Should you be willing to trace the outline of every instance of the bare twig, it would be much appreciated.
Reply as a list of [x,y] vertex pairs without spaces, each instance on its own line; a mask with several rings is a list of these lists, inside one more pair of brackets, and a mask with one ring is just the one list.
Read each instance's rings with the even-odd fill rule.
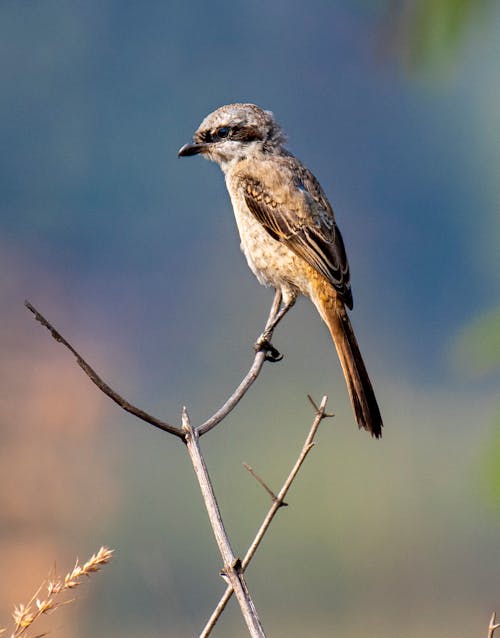
[[[252,366],[237,388],[221,408],[214,413],[209,419],[196,428],[192,428],[185,408],[183,412],[181,429],[157,418],[138,408],[127,401],[107,384],[77,351],[31,303],[25,302],[26,306],[40,323],[49,330],[53,338],[64,345],[75,357],[78,364],[96,386],[123,409],[153,426],[181,438],[186,444],[197,476],[213,530],[224,562],[224,568],[222,574],[230,584],[230,595],[235,592],[251,636],[263,638],[265,635],[254,605],[247,588],[243,573],[244,568],[240,560],[235,558],[226,534],[205,463],[199,445],[199,437],[211,430],[231,412],[253,384],[267,359],[278,360],[280,355],[269,343],[274,329],[284,312],[280,310],[282,298],[280,292],[276,291],[265,328],[256,345],[257,349]],[[275,512],[270,516],[268,524],[265,522],[256,538],[245,559],[247,565],[253,555]],[[275,499],[271,511],[284,505],[283,499],[293,479],[294,474],[289,482]],[[326,416],[323,409],[318,422]],[[304,459],[312,444],[303,454]],[[303,458],[296,469],[297,473]]]
[[[123,409],[153,426],[181,438],[185,437],[182,429],[159,419],[130,403],[108,385],[78,352],[61,334],[29,301],[25,301],[25,306],[33,313],[35,317],[51,334],[56,341],[63,344],[75,357],[78,364],[96,386]],[[267,356],[265,349],[256,352],[252,366],[237,388],[221,408],[214,413],[209,419],[196,428],[199,436],[208,432],[224,419],[236,406],[250,388],[259,375]],[[272,331],[268,328],[274,324],[280,309],[281,301],[281,293],[276,291],[263,334],[271,339]]]
[[231,584],[231,591],[235,592],[239,605],[251,636],[255,638],[265,638],[265,634],[245,581],[240,560],[235,557],[226,532],[224,526],[205,462],[199,446],[199,437],[197,431],[193,429],[190,423],[186,408],[183,408],[182,425],[185,435],[186,444],[201,490],[210,521],[224,564],[222,574]]
[[[246,393],[254,382],[258,376],[266,359],[266,352],[263,350],[256,352],[253,364],[247,374],[234,392],[219,410],[212,415],[209,419],[196,428],[197,431],[200,436],[208,432],[222,420],[231,412]],[[272,329],[270,329],[279,313],[281,302],[281,293],[276,291],[266,325],[263,334],[267,334],[269,340],[272,336]]]
[[25,305],[35,316],[36,320],[49,330],[54,339],[65,346],[76,358],[78,364],[96,386],[123,409],[131,414],[155,427],[181,438],[185,435],[180,428],[169,424],[151,415],[127,401],[107,384],[103,380],[76,350],[29,301],[25,301]]
[[[310,396],[309,399],[315,408],[316,414],[310,430],[295,464],[289,474],[276,498],[273,502],[264,520],[244,558],[241,565],[242,572],[246,569],[252,559],[262,540],[274,517],[284,502],[285,497],[309,452],[314,445],[314,439],[322,419],[332,416],[326,412],[327,397],[324,396],[318,408]],[[206,638],[211,632],[217,621],[234,592],[231,584],[226,589],[218,604],[200,635],[200,638]]]
[[[256,480],[264,489],[271,497],[274,502],[278,498],[271,489],[259,475],[255,472],[251,466],[244,462],[243,465],[247,470]],[[282,501],[281,506],[287,506],[288,504]]]
[[490,621],[488,630],[488,634],[487,638],[493,638],[495,632],[499,627],[500,629],[500,623],[496,623],[496,614],[497,613],[493,612]]
[[[309,394],[306,396],[313,407],[317,416],[320,411],[323,415],[322,419],[323,418],[331,418],[335,416],[335,414],[333,413],[326,412],[324,408],[322,408],[323,401],[321,403],[319,407]],[[323,400],[327,399],[327,397],[323,397]],[[325,405],[326,407],[326,402]]]

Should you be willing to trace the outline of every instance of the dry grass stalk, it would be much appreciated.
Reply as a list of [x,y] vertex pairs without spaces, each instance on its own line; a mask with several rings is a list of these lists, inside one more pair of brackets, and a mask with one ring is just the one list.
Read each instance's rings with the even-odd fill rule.
[[[18,638],[23,635],[41,615],[50,613],[61,606],[71,602],[75,599],[69,599],[59,598],[62,594],[79,586],[82,582],[83,577],[87,577],[100,570],[102,566],[109,562],[114,551],[104,546],[96,553],[92,555],[88,561],[81,566],[77,560],[73,569],[62,578],[55,578],[43,583],[36,591],[28,603],[16,605],[13,612],[14,628],[9,638]],[[46,597],[40,597],[40,593],[46,589]],[[5,633],[6,629],[0,629],[0,634]],[[41,634],[35,638],[40,638],[46,634]]]

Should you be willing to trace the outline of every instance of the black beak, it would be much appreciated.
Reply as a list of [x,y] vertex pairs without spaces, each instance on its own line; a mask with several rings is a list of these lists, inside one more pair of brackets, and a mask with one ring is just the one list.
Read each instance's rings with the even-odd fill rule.
[[178,153],[178,157],[186,157],[196,155],[204,152],[209,145],[202,143],[189,143],[184,145],[179,149]]

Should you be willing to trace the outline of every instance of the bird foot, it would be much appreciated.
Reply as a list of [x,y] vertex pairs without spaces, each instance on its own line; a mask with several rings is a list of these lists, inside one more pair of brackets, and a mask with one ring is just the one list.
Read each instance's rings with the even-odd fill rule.
[[254,349],[257,353],[261,351],[265,352],[265,360],[271,362],[277,362],[282,360],[283,356],[270,342],[264,332],[258,339],[254,345]]

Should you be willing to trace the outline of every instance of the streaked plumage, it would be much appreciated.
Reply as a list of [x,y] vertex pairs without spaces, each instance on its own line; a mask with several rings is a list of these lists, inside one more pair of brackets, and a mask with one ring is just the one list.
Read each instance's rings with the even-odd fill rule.
[[193,143],[180,148],[180,157],[200,153],[219,164],[224,172],[240,235],[242,249],[252,270],[260,282],[281,291],[285,306],[291,306],[300,292],[310,298],[329,327],[340,359],[358,424],[377,437],[381,437],[382,421],[374,393],[345,308],[353,305],[348,261],[342,237],[336,224],[333,211],[319,183],[312,173],[284,147],[285,137],[271,113],[251,104],[231,104],[218,109],[205,118],[193,137]]

